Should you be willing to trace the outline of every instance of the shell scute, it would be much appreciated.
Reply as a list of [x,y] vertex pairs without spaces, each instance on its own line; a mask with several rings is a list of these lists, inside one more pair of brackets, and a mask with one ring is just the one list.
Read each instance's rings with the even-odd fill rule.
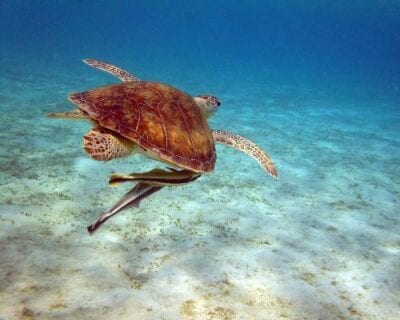
[[135,82],[112,85],[70,95],[70,100],[77,105],[104,128],[117,132],[124,137],[133,141],[163,160],[197,172],[208,172],[213,170],[216,158],[214,141],[210,130],[204,116],[192,97],[168,85],[152,82]]

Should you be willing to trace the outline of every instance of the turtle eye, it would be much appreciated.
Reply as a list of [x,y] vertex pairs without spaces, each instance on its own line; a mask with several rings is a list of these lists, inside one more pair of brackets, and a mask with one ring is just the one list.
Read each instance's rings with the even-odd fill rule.
[[221,104],[221,102],[219,101],[217,101],[217,106],[220,106]]

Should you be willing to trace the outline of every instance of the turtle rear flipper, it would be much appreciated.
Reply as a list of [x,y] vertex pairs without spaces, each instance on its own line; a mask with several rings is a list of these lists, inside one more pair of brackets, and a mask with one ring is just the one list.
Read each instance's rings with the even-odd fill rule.
[[75,110],[63,112],[55,112],[47,113],[47,117],[52,118],[67,119],[80,120],[84,119],[86,120],[90,120],[90,118],[87,113],[79,109],[75,109]]
[[131,141],[122,137],[116,133],[110,131],[100,127],[96,127],[88,132],[83,138],[83,148],[90,156],[92,158],[99,161],[108,161],[113,159],[118,158],[124,157],[130,155],[134,149],[135,144]]

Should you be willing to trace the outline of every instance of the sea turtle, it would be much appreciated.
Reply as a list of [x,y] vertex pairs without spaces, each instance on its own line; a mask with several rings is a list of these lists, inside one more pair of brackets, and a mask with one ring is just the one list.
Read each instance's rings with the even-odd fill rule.
[[[125,199],[123,208],[137,206],[140,200],[157,191],[163,186],[187,183],[197,179],[201,174],[213,171],[216,159],[215,142],[231,146],[252,156],[261,164],[267,173],[277,179],[278,173],[269,156],[254,143],[236,134],[220,130],[210,130],[206,120],[217,110],[221,103],[218,98],[210,95],[201,95],[193,97],[171,86],[157,82],[143,81],[128,72],[108,63],[92,59],[84,59],[84,63],[107,72],[119,78],[123,83],[110,85],[83,92],[71,94],[68,99],[79,107],[75,110],[67,112],[56,112],[47,114],[53,118],[86,119],[91,120],[94,126],[84,137],[84,149],[93,159],[106,161],[140,152],[152,158],[183,170],[174,169],[166,170],[156,169],[144,174],[121,175],[115,174],[111,177],[110,183],[130,181],[137,181],[133,197]],[[96,224],[96,227],[88,231],[93,231],[101,224]]]

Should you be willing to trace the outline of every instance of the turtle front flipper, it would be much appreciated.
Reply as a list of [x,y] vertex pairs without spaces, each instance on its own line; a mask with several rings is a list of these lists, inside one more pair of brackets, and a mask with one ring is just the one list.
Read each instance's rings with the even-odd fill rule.
[[84,59],[83,62],[92,67],[109,73],[115,76],[121,80],[123,82],[136,82],[141,80],[138,78],[126,71],[118,67],[108,63],[93,59]]
[[109,184],[114,185],[125,182],[140,182],[152,185],[153,186],[162,186],[181,185],[186,184],[195,180],[199,178],[202,174],[188,170],[177,170],[170,168],[170,170],[154,169],[144,173],[131,173],[127,175],[119,174],[115,173],[111,175],[109,180]]
[[100,127],[96,127],[88,132],[83,138],[83,148],[89,155],[92,158],[99,161],[108,161],[113,159],[118,158],[124,157],[130,155],[134,149],[135,144],[131,141],[122,137],[116,133],[106,129]]
[[247,154],[253,157],[260,163],[267,173],[277,179],[278,177],[278,172],[271,159],[258,145],[248,139],[236,134],[227,131],[217,130],[212,130],[213,137],[215,142],[221,143],[230,146]]

